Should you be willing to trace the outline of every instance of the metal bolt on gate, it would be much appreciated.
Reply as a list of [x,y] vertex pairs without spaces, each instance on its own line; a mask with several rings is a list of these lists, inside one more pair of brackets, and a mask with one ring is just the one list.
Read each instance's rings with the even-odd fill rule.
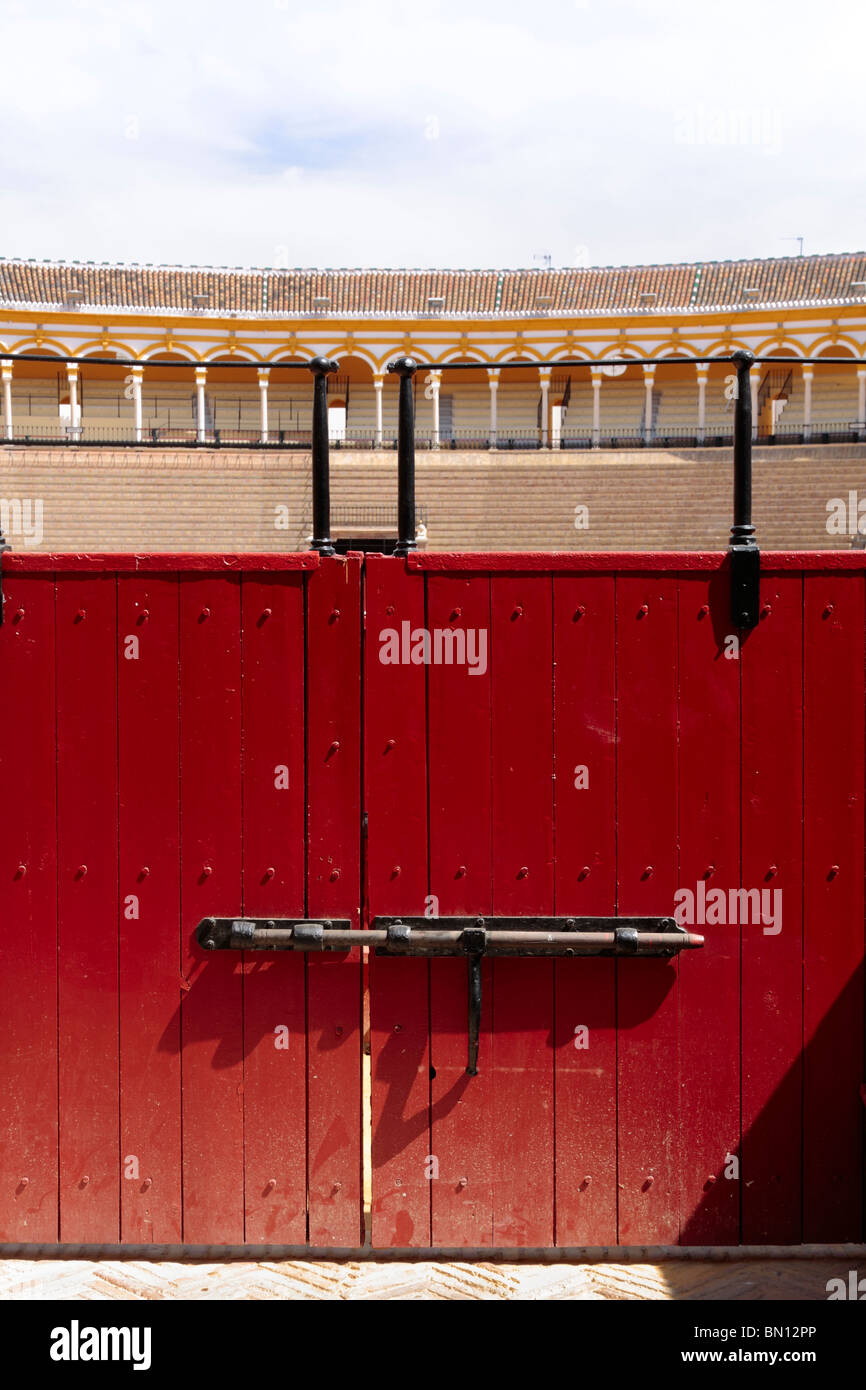
[[200,946],[210,949],[347,952],[359,944],[373,947],[379,956],[466,956],[468,971],[468,1075],[477,1075],[482,1003],[482,957],[549,957],[564,958],[610,956],[674,957],[681,949],[695,949],[704,945],[704,936],[687,932],[670,917],[444,917],[440,918],[376,916],[370,930],[360,933],[352,929],[348,919],[256,919],[206,918],[199,925],[196,933]]

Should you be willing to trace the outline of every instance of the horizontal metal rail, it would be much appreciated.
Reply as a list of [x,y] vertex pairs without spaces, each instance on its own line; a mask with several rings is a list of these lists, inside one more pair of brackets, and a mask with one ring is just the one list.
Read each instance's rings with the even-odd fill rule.
[[[695,355],[651,355],[644,357],[612,357],[537,359],[471,362],[431,362],[418,360],[417,366],[426,370],[449,371],[496,369],[524,369],[529,366],[560,368],[567,367],[598,367],[678,364],[695,365],[730,362],[735,360],[735,353]],[[309,361],[252,360],[248,359],[230,361],[201,359],[122,358],[53,353],[18,352],[2,350],[0,356],[3,360],[109,366],[121,368],[144,367],[206,367],[210,370],[231,369],[309,370]],[[752,358],[754,365],[794,363],[858,366],[866,365],[866,360],[849,356],[791,355],[754,354]]]
[[[600,426],[597,431],[591,426],[564,427],[559,435],[542,444],[538,427],[500,427],[494,431],[462,427],[436,437],[430,429],[415,429],[416,450],[461,453],[495,451],[500,454],[545,451],[553,454],[605,450],[706,449],[730,446],[733,435],[733,421],[708,425],[701,434],[696,426],[657,426],[648,433],[644,427],[614,422]],[[18,416],[12,436],[0,437],[0,448],[11,446],[102,449],[128,447],[146,451],[160,449],[310,452],[312,430],[270,426],[267,439],[262,439],[260,430],[213,427],[200,439],[196,427],[143,426],[141,438],[133,427],[97,426],[85,422],[77,427],[62,427],[28,422],[28,417]],[[812,420],[811,424],[778,424],[772,434],[759,436],[755,445],[770,448],[787,444],[862,443],[866,438],[866,422]],[[330,451],[338,453],[355,451],[393,453],[397,448],[397,430],[368,428],[348,431],[344,439],[329,439]]]

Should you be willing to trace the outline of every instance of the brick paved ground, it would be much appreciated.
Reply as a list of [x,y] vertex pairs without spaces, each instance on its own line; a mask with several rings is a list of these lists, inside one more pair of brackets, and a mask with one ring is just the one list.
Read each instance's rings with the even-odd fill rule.
[[520,1265],[477,1262],[378,1262],[275,1260],[225,1262],[50,1259],[10,1259],[0,1261],[0,1299],[175,1299],[508,1300],[578,1299],[795,1300],[826,1300],[826,1283],[832,1276],[847,1279],[850,1268],[866,1275],[866,1261],[861,1249],[833,1259],[673,1260],[660,1264],[617,1263]]

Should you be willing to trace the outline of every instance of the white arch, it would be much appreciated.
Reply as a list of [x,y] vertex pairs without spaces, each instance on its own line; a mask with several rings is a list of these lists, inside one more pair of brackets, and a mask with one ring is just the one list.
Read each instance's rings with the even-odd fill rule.
[[366,350],[355,345],[348,349],[342,343],[318,353],[312,352],[312,356],[320,355],[340,361],[349,358],[357,358],[370,368],[371,373],[376,374],[378,369],[375,358]]
[[484,356],[478,348],[467,348],[458,346],[447,350],[439,355],[438,360],[444,363],[457,360],[470,360],[482,367],[495,365],[489,356]]
[[229,347],[219,346],[208,352],[202,360],[203,364],[216,361],[229,362],[233,361],[248,362],[262,365],[262,358],[256,354],[255,350],[246,346],[242,348],[235,347],[234,351]]
[[203,365],[201,360],[188,345],[173,342],[170,348],[165,344],[156,344],[139,354],[139,360],[144,363],[152,358],[165,358],[166,354],[179,356],[180,362],[170,362],[166,365],[178,365],[182,362],[187,361],[195,365]]

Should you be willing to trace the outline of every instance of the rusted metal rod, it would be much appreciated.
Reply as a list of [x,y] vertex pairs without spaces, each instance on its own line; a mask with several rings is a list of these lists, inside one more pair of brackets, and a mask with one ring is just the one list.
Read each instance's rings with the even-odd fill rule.
[[207,949],[312,950],[346,951],[361,946],[373,947],[380,953],[399,955],[549,955],[580,956],[604,953],[631,955],[674,952],[682,948],[693,949],[704,945],[704,936],[685,932],[645,932],[626,927],[605,931],[546,931],[483,930],[481,941],[464,930],[403,928],[402,935],[387,929],[359,930],[331,927],[323,923],[308,923],[294,927],[265,927],[238,920],[227,935],[216,929],[199,929],[200,943]]

